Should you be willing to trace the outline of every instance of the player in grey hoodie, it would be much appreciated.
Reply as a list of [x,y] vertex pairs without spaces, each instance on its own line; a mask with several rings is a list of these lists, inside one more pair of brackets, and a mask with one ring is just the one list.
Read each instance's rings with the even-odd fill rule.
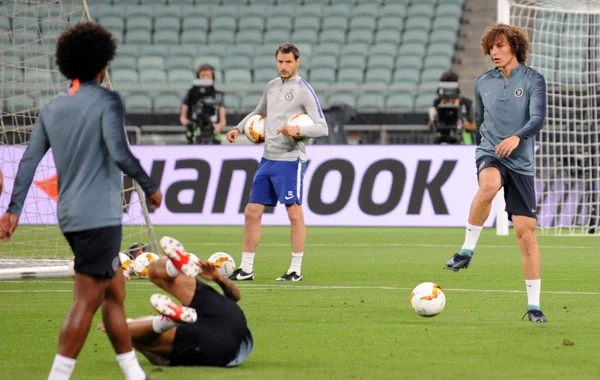
[[[299,49],[292,44],[286,43],[279,46],[275,53],[279,76],[268,83],[256,109],[245,117],[236,127],[227,134],[227,140],[233,143],[242,132],[248,119],[255,115],[261,115],[266,117],[264,153],[254,178],[249,202],[245,210],[245,222],[243,248],[241,266],[231,275],[230,280],[254,280],[253,262],[261,234],[261,218],[266,206],[275,206],[278,201],[286,206],[291,225],[292,260],[289,270],[276,280],[281,281],[302,281],[301,265],[305,246],[306,232],[302,208],[302,184],[307,161],[305,142],[306,138],[316,138],[328,135],[328,127],[317,96],[311,86],[297,74],[300,58]],[[287,125],[288,119],[297,114],[306,114],[314,121],[313,125],[301,127]]]

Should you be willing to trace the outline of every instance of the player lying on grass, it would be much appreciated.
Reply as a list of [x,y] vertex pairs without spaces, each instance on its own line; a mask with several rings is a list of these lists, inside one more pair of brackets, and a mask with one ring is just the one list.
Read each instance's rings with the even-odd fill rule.
[[[150,299],[152,305],[160,315],[140,317],[134,320],[127,320],[134,347],[145,356],[152,364],[167,366],[212,366],[229,367],[241,364],[250,354],[253,348],[253,339],[242,310],[237,304],[241,297],[239,290],[232,281],[223,277],[213,264],[188,255],[177,240],[165,236],[161,240],[161,247],[166,256],[152,262],[149,267],[149,280],[176,298],[182,305],[174,303],[167,295],[155,294]],[[196,278],[198,274],[203,280],[216,282],[223,291],[223,295]],[[97,329],[104,331],[104,325],[100,324]]]

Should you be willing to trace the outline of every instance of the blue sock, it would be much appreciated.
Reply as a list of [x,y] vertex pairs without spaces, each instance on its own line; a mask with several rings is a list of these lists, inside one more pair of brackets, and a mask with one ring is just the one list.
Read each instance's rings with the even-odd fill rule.
[[466,249],[461,249],[459,253],[460,256],[465,256],[472,257],[475,251]]
[[541,310],[539,305],[528,305],[527,307],[527,311],[531,311],[535,310],[539,311]]

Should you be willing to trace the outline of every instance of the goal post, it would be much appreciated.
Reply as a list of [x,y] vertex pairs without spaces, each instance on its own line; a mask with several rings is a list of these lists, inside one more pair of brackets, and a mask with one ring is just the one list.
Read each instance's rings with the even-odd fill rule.
[[[46,102],[59,92],[68,87],[68,82],[59,72],[54,59],[55,47],[58,36],[71,25],[88,20],[92,20],[86,0],[51,0],[5,1],[0,3],[0,165],[4,175],[4,193],[0,195],[0,212],[4,212],[9,202],[17,169],[40,110]],[[0,244],[0,280],[12,279],[68,276],[68,266],[72,253],[57,224],[56,209],[57,189],[56,172],[50,151],[39,164],[21,216],[18,229],[9,242]],[[123,219],[123,251],[133,242],[140,242],[156,253],[156,242],[142,190],[133,180],[125,179],[123,189],[124,210]],[[104,86],[112,88],[108,78]]]
[[544,234],[563,236],[583,236],[598,235],[600,209],[599,166],[599,137],[598,114],[600,83],[600,0],[497,0],[498,8],[497,13],[498,21],[523,28],[531,40],[531,49],[527,64],[544,75],[547,85],[548,112],[545,126],[537,136],[535,181],[538,215],[538,229]]

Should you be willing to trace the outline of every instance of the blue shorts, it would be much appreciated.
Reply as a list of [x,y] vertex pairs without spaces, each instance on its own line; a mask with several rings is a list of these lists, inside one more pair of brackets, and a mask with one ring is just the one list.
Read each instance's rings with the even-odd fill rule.
[[262,158],[254,177],[249,202],[269,206],[275,206],[278,201],[283,204],[289,205],[296,204],[302,204],[302,193],[303,179],[306,168],[306,163],[299,160],[293,161],[278,161]]

